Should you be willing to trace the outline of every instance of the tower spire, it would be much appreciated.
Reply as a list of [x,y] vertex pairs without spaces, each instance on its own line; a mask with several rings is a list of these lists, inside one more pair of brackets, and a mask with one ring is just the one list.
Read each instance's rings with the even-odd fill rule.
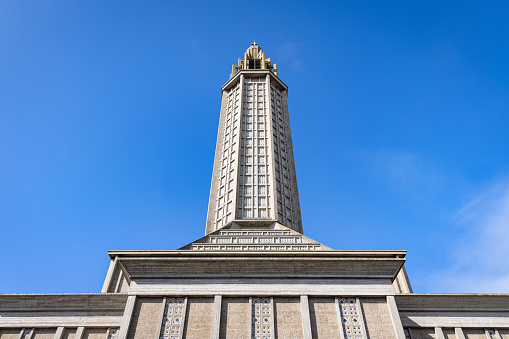
[[254,41],[244,54],[244,59],[238,58],[238,64],[233,64],[232,69],[231,78],[240,70],[245,69],[267,69],[273,72],[277,76],[277,64],[271,64],[271,59],[265,57],[265,52],[260,48],[258,44]]
[[257,43],[253,42],[237,65],[233,65],[232,76],[222,88],[222,102],[207,220],[206,235],[232,223],[254,226],[269,225],[275,222],[301,233],[302,224],[294,161],[287,102],[287,86],[277,77],[276,68]]

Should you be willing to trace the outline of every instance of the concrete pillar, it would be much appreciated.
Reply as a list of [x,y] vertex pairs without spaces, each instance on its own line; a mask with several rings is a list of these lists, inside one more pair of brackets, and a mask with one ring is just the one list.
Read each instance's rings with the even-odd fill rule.
[[116,256],[114,260],[110,260],[110,263],[105,280],[102,288],[101,293],[105,293],[108,292],[109,284],[110,286],[112,276],[117,262],[117,258]]
[[214,339],[219,339],[220,329],[221,312],[222,296],[217,294],[214,298],[214,304],[213,319],[212,330],[212,334],[211,338]]
[[338,321],[339,328],[340,334],[340,339],[346,339],[344,338],[344,334],[343,323],[341,317],[341,312],[340,308],[339,301],[338,297],[335,297],[336,310]]
[[441,327],[435,327],[435,335],[437,339],[445,339],[445,336],[444,335]]
[[311,323],[310,319],[309,304],[308,297],[309,296],[305,295],[300,297],[302,314],[302,322],[304,339],[312,339]]
[[365,337],[367,337],[367,332],[365,322],[363,315],[363,311],[361,303],[359,297],[356,298],[356,302],[358,309],[359,315],[362,331]]
[[[126,305],[120,328],[119,333],[118,339],[126,339],[133,313],[136,300],[136,296],[129,296]],[[75,339],[79,339],[77,335]]]
[[270,297],[270,301],[271,313],[270,315],[271,319],[271,339],[275,339],[276,337],[276,332],[275,334],[276,328],[275,323],[275,319],[274,314],[275,316],[275,310],[273,297]]
[[75,339],[81,339],[83,338],[84,328],[85,327],[78,327],[75,335]]
[[395,296],[387,296],[387,302],[391,319],[395,332],[397,339],[405,339],[405,336],[403,328],[395,300]]
[[[165,297],[164,296],[162,306],[160,309],[158,317],[159,321],[158,323],[159,329],[159,331],[154,339],[158,339],[160,338],[160,334],[163,326],[163,320],[165,315],[164,313],[166,306],[167,298]],[[185,314],[184,315],[185,317]]]
[[[249,320],[248,322],[250,325],[248,329],[247,335],[246,338],[252,338],[253,334],[252,335],[253,327],[253,318],[252,314],[253,310],[253,297],[249,297],[249,313],[248,311]],[[272,323],[271,326],[273,326]]]
[[56,332],[54,336],[54,339],[61,339],[63,334],[64,328],[65,327],[58,327]]
[[463,332],[461,328],[458,327],[454,329],[455,331],[455,335],[457,339],[466,339]]

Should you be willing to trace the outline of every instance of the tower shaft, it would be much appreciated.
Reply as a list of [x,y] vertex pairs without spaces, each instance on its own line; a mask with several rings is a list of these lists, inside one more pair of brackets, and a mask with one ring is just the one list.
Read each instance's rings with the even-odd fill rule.
[[302,225],[288,110],[287,101],[288,88],[273,72],[270,68],[261,68],[261,64],[268,65],[264,60],[258,63],[248,60],[243,63],[254,68],[239,69],[222,88],[222,102],[207,220],[206,235],[234,222],[241,224],[256,225],[277,222],[302,234]]

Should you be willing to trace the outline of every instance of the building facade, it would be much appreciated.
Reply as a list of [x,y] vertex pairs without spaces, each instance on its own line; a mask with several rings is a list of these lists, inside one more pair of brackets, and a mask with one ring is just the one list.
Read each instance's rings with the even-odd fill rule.
[[381,338],[414,339],[509,339],[509,294],[414,294],[404,267],[406,251],[348,251],[334,250],[307,237],[303,233],[287,102],[287,86],[278,78],[277,67],[254,42],[234,67],[230,79],[222,88],[222,101],[205,236],[176,250],[150,251],[109,251],[110,264],[101,293],[71,294],[0,294],[0,339],[131,339],[230,338],[245,339],[330,338],[353,339]]

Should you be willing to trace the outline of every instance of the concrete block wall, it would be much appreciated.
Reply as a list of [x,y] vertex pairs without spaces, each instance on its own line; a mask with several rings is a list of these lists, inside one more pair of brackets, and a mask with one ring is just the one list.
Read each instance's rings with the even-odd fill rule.
[[396,333],[394,330],[388,306],[385,298],[377,298],[360,298],[363,314],[366,324],[367,334],[369,338],[390,339],[397,339]]
[[256,321],[264,326],[257,327],[271,339],[282,338],[340,338],[354,335],[361,338],[394,339],[509,339],[509,322],[506,318],[508,296],[498,295],[453,296],[445,295],[379,296],[344,297],[303,295],[247,296],[228,295],[188,296],[124,296],[116,294],[90,295],[61,295],[3,296],[0,306],[0,339],[131,339],[160,338],[163,321],[170,300],[178,300],[180,309],[178,338],[239,338],[250,338]]
[[[262,323],[261,329],[270,339],[281,338],[340,338],[344,328],[339,303],[340,298],[312,296],[243,297],[224,296],[192,296],[185,298],[186,308],[182,331],[178,338],[216,338],[243,339],[251,337],[256,321]],[[170,296],[148,297],[134,297],[132,312],[124,314],[130,320],[122,322],[130,328],[117,339],[157,338],[161,330],[162,322],[164,318],[161,311],[164,307],[164,298],[178,298]],[[340,300],[355,300],[361,313],[347,321],[357,319],[362,322],[363,334],[362,338],[399,338],[392,322],[389,308],[385,297],[353,298],[349,297]],[[254,312],[254,303],[262,301],[271,303],[258,314]],[[254,319],[259,315],[258,321]],[[168,338],[172,334],[166,334]]]

